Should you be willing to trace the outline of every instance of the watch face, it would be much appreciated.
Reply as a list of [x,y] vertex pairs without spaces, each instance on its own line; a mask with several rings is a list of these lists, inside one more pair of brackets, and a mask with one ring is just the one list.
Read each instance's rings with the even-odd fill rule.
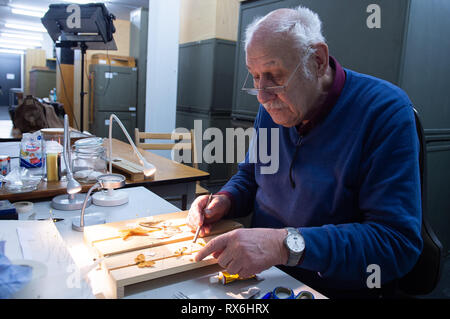
[[286,240],[286,243],[290,250],[294,251],[295,253],[299,253],[303,251],[305,246],[305,244],[303,238],[300,236],[294,235],[290,235],[292,236],[288,236]]

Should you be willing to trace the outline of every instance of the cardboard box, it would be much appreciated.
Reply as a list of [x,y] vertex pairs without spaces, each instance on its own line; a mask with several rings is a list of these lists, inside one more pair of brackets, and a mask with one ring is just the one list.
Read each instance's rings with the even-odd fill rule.
[[136,67],[136,62],[134,57],[105,54],[93,54],[91,57],[91,64],[102,64],[114,66],[131,67]]

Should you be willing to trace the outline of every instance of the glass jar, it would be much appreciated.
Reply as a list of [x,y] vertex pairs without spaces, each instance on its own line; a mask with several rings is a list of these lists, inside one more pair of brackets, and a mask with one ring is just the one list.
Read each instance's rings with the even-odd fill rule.
[[72,154],[72,167],[74,178],[78,181],[84,183],[90,183],[95,182],[98,176],[107,173],[107,164],[105,156],[105,149],[103,146],[103,139],[99,137],[93,137],[91,138],[86,138],[78,140],[74,143]]

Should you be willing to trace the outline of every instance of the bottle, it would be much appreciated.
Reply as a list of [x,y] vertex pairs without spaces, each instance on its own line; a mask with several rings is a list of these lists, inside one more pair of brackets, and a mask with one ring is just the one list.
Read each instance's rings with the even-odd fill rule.
[[28,169],[31,175],[43,177],[44,172],[43,169],[44,158],[42,137],[40,130],[33,133],[23,133],[20,148],[19,166]]

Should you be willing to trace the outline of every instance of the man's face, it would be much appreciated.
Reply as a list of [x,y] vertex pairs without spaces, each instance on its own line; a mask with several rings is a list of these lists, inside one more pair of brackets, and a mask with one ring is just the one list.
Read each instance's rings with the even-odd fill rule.
[[[294,49],[289,41],[277,39],[270,41],[262,41],[255,37],[248,46],[246,59],[248,68],[250,73],[253,77],[255,88],[261,88],[285,85],[289,78],[293,73],[300,60],[298,50]],[[314,106],[317,95],[317,88],[316,81],[307,79],[303,76],[303,66],[301,65],[297,70],[288,84],[287,88],[280,93],[274,94],[263,91],[259,92],[257,98],[271,116],[273,121],[278,124],[287,127],[291,127],[296,125],[303,121],[306,113]]]

